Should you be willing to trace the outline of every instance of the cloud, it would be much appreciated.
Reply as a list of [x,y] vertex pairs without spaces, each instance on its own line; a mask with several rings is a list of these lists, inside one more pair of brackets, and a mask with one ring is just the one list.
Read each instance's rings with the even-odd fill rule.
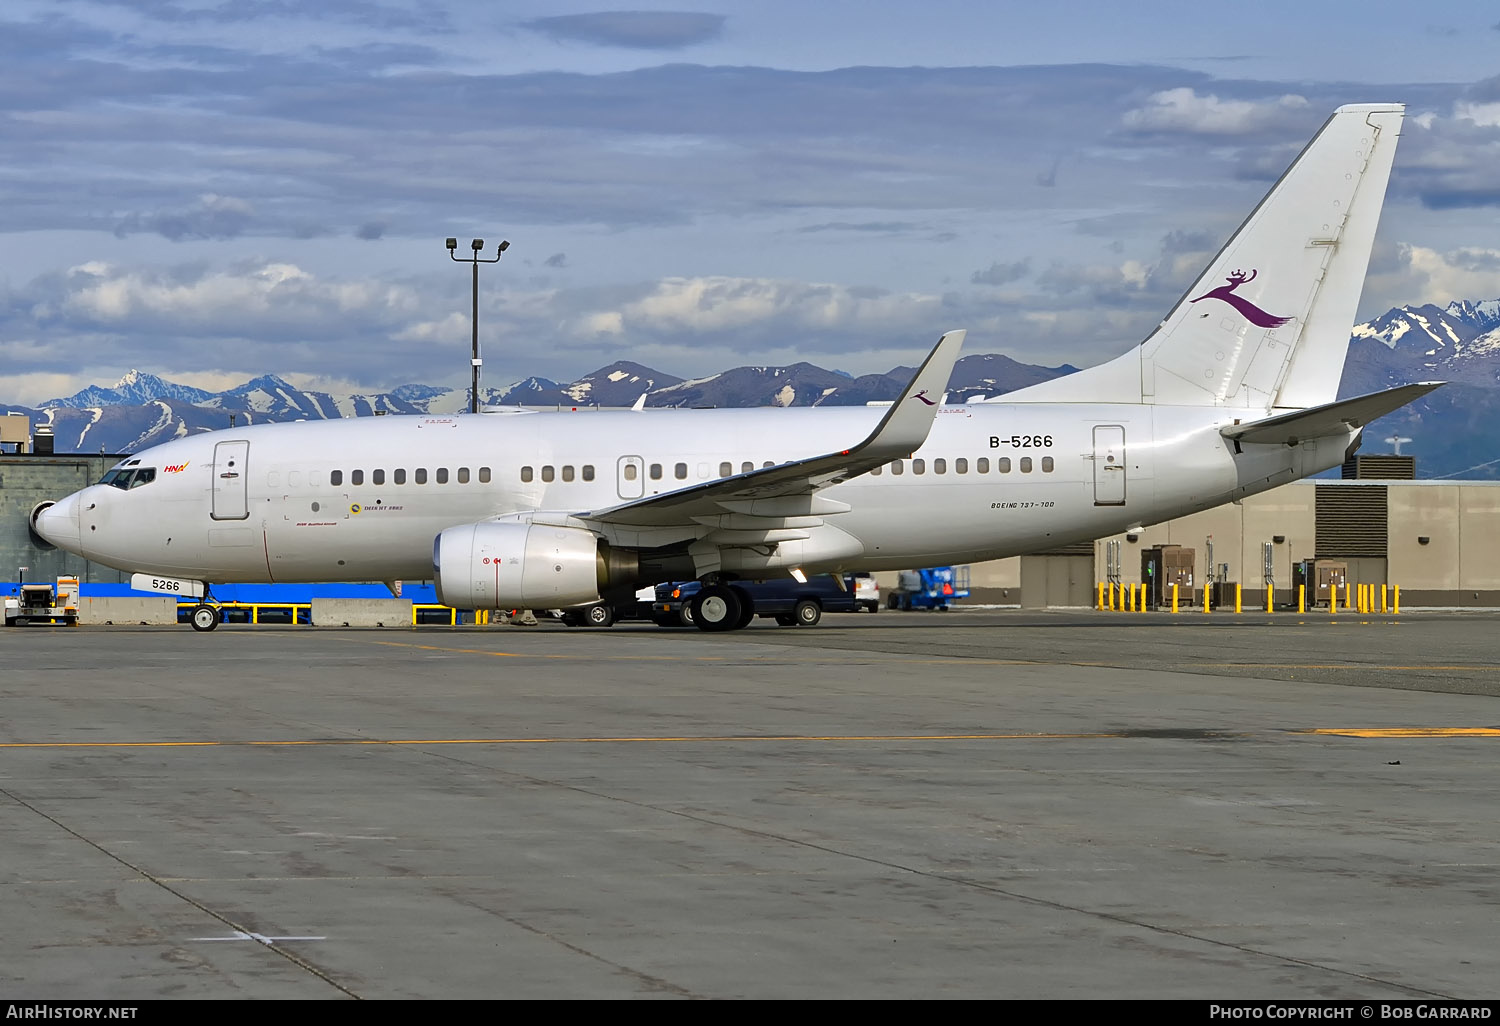
[[857,232],[891,234],[922,230],[924,226],[911,222],[895,221],[861,222],[834,221],[800,227],[795,230],[799,233],[815,233],[832,231],[841,232]]
[[973,272],[970,278],[971,284],[999,286],[1024,278],[1030,271],[1030,263],[1026,259],[1011,263],[994,262],[986,269]]
[[653,11],[608,11],[540,18],[520,23],[522,27],[560,41],[577,41],[596,45],[645,50],[676,50],[715,39],[721,36],[726,17],[722,15],[689,12]]
[[1191,87],[1178,87],[1153,94],[1144,106],[1125,112],[1121,123],[1131,131],[1145,133],[1176,133],[1217,136],[1240,136],[1256,133],[1285,124],[1287,113],[1299,113],[1309,108],[1309,101],[1304,96],[1288,94],[1272,100],[1255,101],[1222,99],[1214,94],[1200,95]]
[[550,256],[544,261],[544,265],[548,267],[561,269],[568,266],[566,254],[561,251]]
[[1444,251],[1424,246],[1399,243],[1394,245],[1376,246],[1365,287],[1366,301],[1361,307],[1375,314],[1397,305],[1429,303],[1440,305],[1456,300],[1482,300],[1500,298],[1500,249],[1479,247],[1460,247]]
[[238,198],[204,193],[193,207],[184,210],[129,214],[118,222],[114,230],[116,236],[123,237],[140,232],[152,232],[174,241],[189,239],[228,239],[242,234],[254,218],[254,210],[248,202]]
[[355,237],[366,240],[379,240],[387,230],[387,225],[383,222],[365,222],[356,228]]

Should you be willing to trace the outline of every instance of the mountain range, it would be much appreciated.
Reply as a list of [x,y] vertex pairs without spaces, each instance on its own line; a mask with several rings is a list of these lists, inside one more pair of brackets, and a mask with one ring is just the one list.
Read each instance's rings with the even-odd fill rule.
[[[1500,299],[1398,307],[1354,328],[1339,395],[1352,396],[1415,381],[1444,380],[1451,384],[1373,424],[1366,430],[1363,452],[1389,450],[1388,438],[1401,438],[1400,450],[1418,457],[1418,476],[1500,479],[1500,459],[1493,425],[1500,423]],[[190,433],[241,424],[391,414],[452,414],[468,409],[467,390],[408,383],[381,393],[342,395],[299,389],[276,375],[266,374],[219,393],[167,381],[153,374],[132,371],[111,387],[95,386],[30,407],[0,403],[0,413],[16,412],[53,427],[56,452],[128,453]],[[858,377],[808,364],[738,367],[703,378],[685,379],[622,360],[565,384],[533,376],[499,389],[482,389],[483,402],[492,405],[627,407],[646,395],[646,405],[654,407],[856,405],[895,398],[914,370],[907,367]],[[949,386],[950,399],[998,395],[1075,371],[1073,366],[1046,367],[1020,363],[998,353],[964,357],[956,364]]]

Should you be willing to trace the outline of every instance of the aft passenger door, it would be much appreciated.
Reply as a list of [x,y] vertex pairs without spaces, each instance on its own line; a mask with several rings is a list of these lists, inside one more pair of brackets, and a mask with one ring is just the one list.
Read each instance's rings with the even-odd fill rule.
[[248,440],[219,442],[215,447],[212,508],[211,517],[215,520],[248,520]]
[[1096,425],[1093,430],[1094,451],[1093,456],[1094,470],[1095,506],[1126,505],[1125,428],[1119,425]]

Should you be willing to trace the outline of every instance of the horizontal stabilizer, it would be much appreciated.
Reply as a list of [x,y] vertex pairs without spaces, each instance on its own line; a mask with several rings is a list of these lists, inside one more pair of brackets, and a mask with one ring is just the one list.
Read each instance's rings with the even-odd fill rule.
[[1222,436],[1244,443],[1295,445],[1302,440],[1339,434],[1351,428],[1360,428],[1377,418],[1408,404],[1440,387],[1445,382],[1427,382],[1408,385],[1252,422],[1226,426],[1221,429]]

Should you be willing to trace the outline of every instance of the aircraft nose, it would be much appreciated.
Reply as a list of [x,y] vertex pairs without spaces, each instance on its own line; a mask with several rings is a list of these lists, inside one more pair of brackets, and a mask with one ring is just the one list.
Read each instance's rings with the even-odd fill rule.
[[32,516],[32,527],[39,536],[54,546],[77,553],[82,545],[78,496],[74,493],[50,505],[44,507]]

